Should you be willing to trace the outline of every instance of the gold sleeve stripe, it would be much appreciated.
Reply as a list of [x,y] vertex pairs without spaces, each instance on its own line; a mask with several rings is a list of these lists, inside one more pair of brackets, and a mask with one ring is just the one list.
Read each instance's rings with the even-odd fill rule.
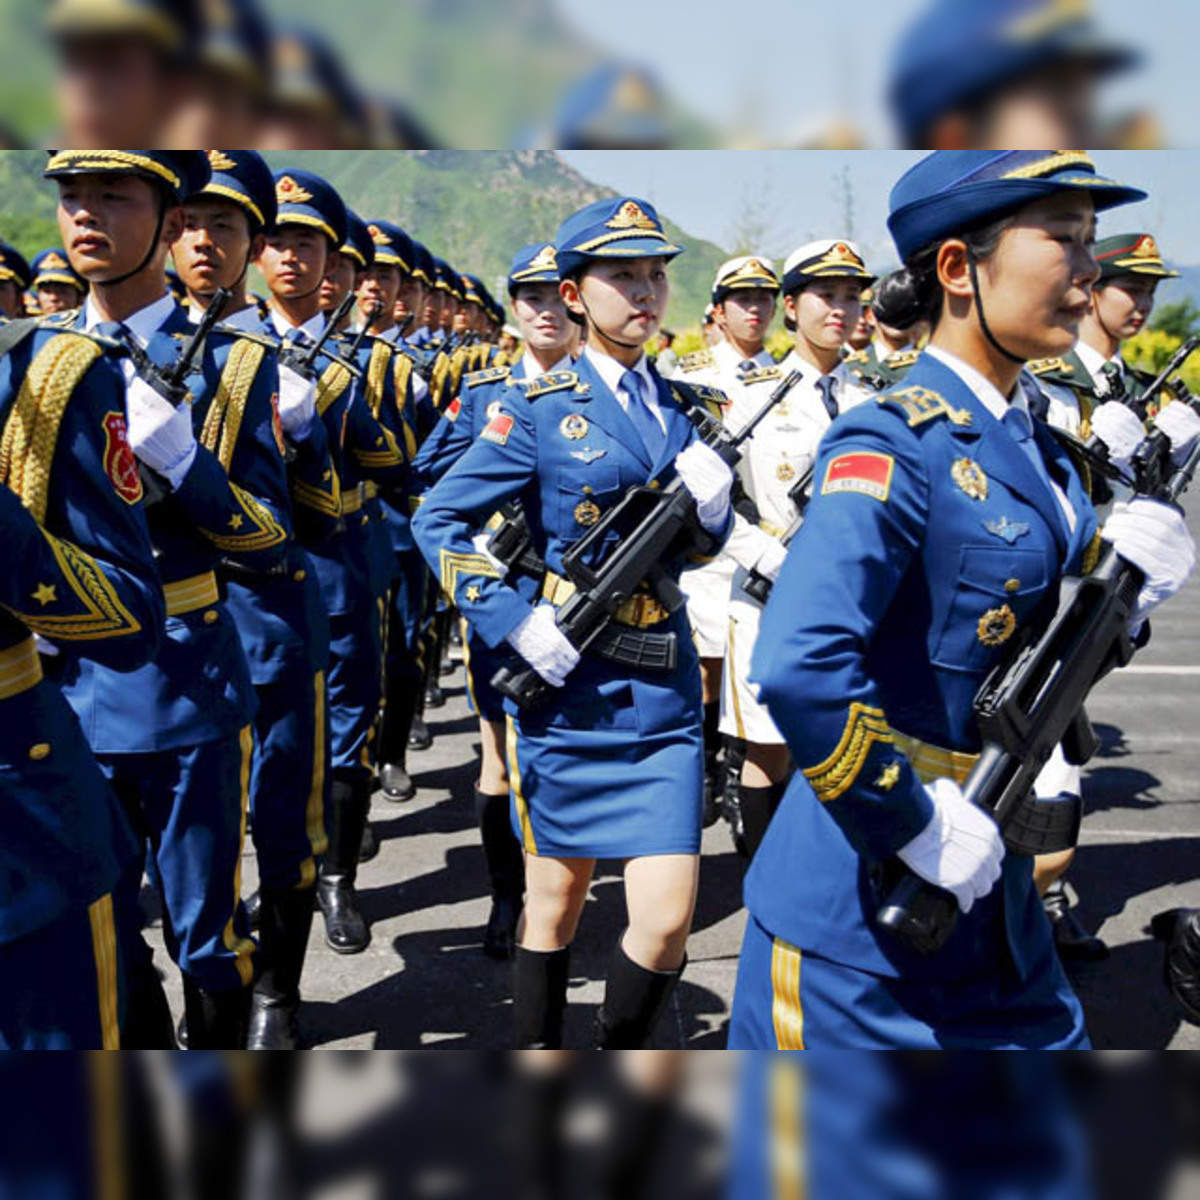
[[268,509],[245,490],[231,482],[230,489],[246,517],[250,518],[251,526],[245,533],[214,532],[201,527],[201,531],[217,548],[228,552],[243,553],[266,549],[286,540],[287,535]]
[[323,416],[328,409],[344,392],[351,381],[351,375],[341,364],[333,363],[322,373],[318,383],[315,401],[317,413]]
[[248,987],[254,980],[254,955],[257,948],[253,941],[238,935],[234,928],[234,919],[241,895],[242,852],[246,832],[249,792],[254,740],[252,726],[247,725],[240,731],[239,740],[241,753],[240,776],[240,824],[237,856],[233,886],[233,906],[223,932],[223,944],[235,957],[235,965],[243,986]]
[[6,700],[23,693],[42,681],[43,675],[40,658],[33,638],[29,637],[16,645],[0,652],[0,700]]
[[117,949],[112,894],[106,894],[88,907],[97,979],[97,1000],[103,1050],[116,1050],[120,1048],[118,1020]]
[[772,1019],[778,1050],[801,1050],[805,1049],[803,1036],[804,1020],[800,992],[801,966],[801,950],[776,937],[773,942],[771,968],[772,994]]
[[894,737],[882,710],[854,702],[851,706],[841,737],[832,754],[824,761],[803,771],[820,801],[828,802],[839,797],[853,785],[874,743],[894,743]]
[[1082,573],[1086,575],[1094,571],[1100,559],[1103,542],[1101,532],[1097,530],[1088,546],[1084,550],[1081,566]]
[[98,342],[81,336],[65,333],[51,339],[33,358],[0,436],[0,484],[7,484],[21,499],[39,524],[45,523],[50,477],[60,425],[68,403],[79,381],[103,352]]
[[58,581],[67,584],[84,610],[65,615],[21,613],[10,609],[30,630],[55,639],[79,641],[128,635],[140,631],[141,625],[123,605],[114,586],[94,559],[71,543],[57,538],[42,530],[61,573]]
[[229,472],[250,392],[265,354],[265,346],[247,339],[238,339],[231,349],[203,426],[200,440],[205,447],[214,452],[224,469]]
[[440,556],[440,572],[442,588],[448,597],[454,597],[459,576],[465,575],[501,579],[501,573],[489,558],[481,554],[461,554],[442,549]]
[[326,491],[299,479],[293,478],[291,485],[292,497],[298,504],[332,516],[341,516],[342,504],[340,482],[335,471],[331,478],[331,491]]

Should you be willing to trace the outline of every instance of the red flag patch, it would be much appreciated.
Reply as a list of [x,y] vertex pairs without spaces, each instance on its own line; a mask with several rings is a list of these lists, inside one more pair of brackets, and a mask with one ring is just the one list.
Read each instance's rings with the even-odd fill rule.
[[461,411],[461,402],[460,398],[456,396],[450,402],[445,411],[446,418],[452,422],[456,421]]
[[502,446],[506,444],[514,424],[514,418],[510,415],[503,413],[497,413],[488,423],[480,434],[481,438]]
[[116,492],[126,503],[133,504],[142,499],[143,491],[137,460],[128,441],[125,414],[118,412],[108,412],[103,419],[105,435],[104,468]]
[[274,393],[271,398],[272,413],[271,418],[271,424],[273,436],[281,457],[287,458],[287,451],[279,409],[279,402],[278,393]]
[[862,451],[839,455],[829,463],[821,490],[822,495],[841,492],[853,492],[868,496],[881,502],[888,500],[894,469],[894,457],[882,453]]

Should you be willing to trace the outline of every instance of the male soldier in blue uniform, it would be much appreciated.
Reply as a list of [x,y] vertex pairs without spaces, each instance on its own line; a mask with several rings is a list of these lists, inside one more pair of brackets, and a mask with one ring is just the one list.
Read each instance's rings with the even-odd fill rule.
[[162,643],[165,606],[142,507],[140,478],[126,435],[124,379],[111,356],[120,349],[111,342],[45,326],[28,333],[0,358],[0,524],[9,560],[0,600],[0,908],[0,1048],[117,1048],[127,947],[118,942],[112,897],[121,872],[137,855],[137,845],[119,804],[89,750],[83,728],[55,683],[44,677],[38,646],[48,662],[85,655],[113,671],[126,672],[142,667]]
[[[514,256],[508,276],[508,288],[527,349],[523,357],[511,367],[493,367],[465,375],[458,395],[450,401],[437,425],[422,445],[414,466],[422,491],[433,485],[461,458],[487,425],[503,397],[515,403],[511,384],[531,384],[545,372],[570,368],[574,325],[568,318],[558,289],[559,277],[554,242],[539,242],[522,247]],[[479,779],[475,787],[475,806],[491,883],[492,905],[482,948],[490,957],[509,958],[524,887],[524,875],[520,844],[515,840],[509,820],[510,782],[505,754],[503,697],[490,685],[494,672],[512,656],[492,650],[466,621],[467,630],[463,645],[468,694],[480,720],[482,759]],[[510,583],[531,603],[536,601],[537,581],[527,574],[513,572]]]
[[[313,914],[316,860],[326,849],[323,812],[328,753],[325,678],[328,661],[328,619],[312,564],[299,541],[291,540],[285,562],[267,573],[244,568],[231,559],[221,565],[227,600],[245,650],[258,703],[250,797],[260,888],[255,917],[261,944],[261,968],[255,986],[248,1049],[295,1049],[300,978]],[[272,396],[282,390],[277,355],[256,334],[262,323],[245,287],[248,264],[260,255],[276,215],[275,182],[268,166],[255,151],[209,151],[212,179],[185,203],[185,230],[173,250],[174,261],[189,291],[191,317],[198,321],[220,287],[232,293],[223,310],[220,332],[236,330],[243,336],[216,353],[229,403],[234,406],[260,376],[269,381]],[[300,420],[315,420],[315,384],[288,378],[284,415],[269,444],[260,447],[274,472],[289,437],[284,427],[296,431],[297,407]]]
[[7,243],[0,241],[0,316],[11,319],[20,318],[24,313],[24,293],[32,285],[32,275],[29,265],[23,256],[13,247]]
[[[317,898],[325,918],[327,943],[340,954],[364,950],[370,937],[353,889],[370,799],[371,771],[369,740],[379,701],[379,652],[369,571],[369,545],[362,512],[364,476],[402,485],[407,469],[394,437],[372,417],[362,387],[338,361],[322,365],[315,409],[327,435],[332,458],[331,475],[338,480],[343,531],[339,537],[309,548],[331,621],[331,649],[328,688],[332,782],[325,816],[329,845],[318,875]],[[275,335],[309,345],[324,333],[327,320],[323,307],[338,302],[321,287],[347,237],[347,210],[335,190],[321,177],[298,170],[276,172],[277,223],[258,262],[273,297],[269,327]]]
[[87,291],[86,282],[71,269],[65,250],[58,248],[49,248],[42,251],[33,259],[32,266],[33,277],[32,284],[36,294],[38,308],[42,314],[49,315],[78,308],[82,303]]
[[[211,336],[186,381],[189,398],[178,405],[156,388],[151,364],[173,365],[193,329],[185,311],[164,288],[164,261],[184,227],[183,199],[202,188],[211,174],[203,152],[104,153],[52,151],[45,173],[59,185],[58,221],[72,266],[90,283],[90,295],[75,321],[80,329],[110,331],[132,349],[146,352],[144,361],[123,360],[131,445],[141,464],[156,475],[157,502],[148,505],[148,520],[167,600],[167,639],[153,662],[128,678],[87,662],[67,664],[62,682],[105,771],[152,852],[165,899],[167,943],[183,974],[186,1022],[192,1046],[239,1049],[244,1042],[255,947],[248,934],[240,898],[240,865],[253,743],[254,696],[245,656],[231,615],[220,594],[215,569],[224,557],[264,572],[285,562],[288,538],[286,481],[273,404],[274,382],[264,374],[235,396],[221,382],[226,357],[245,350],[227,337]],[[134,969],[133,1037],[160,1040],[165,1003],[146,945],[139,941]],[[121,879],[118,911],[133,912],[141,873],[137,865]]]

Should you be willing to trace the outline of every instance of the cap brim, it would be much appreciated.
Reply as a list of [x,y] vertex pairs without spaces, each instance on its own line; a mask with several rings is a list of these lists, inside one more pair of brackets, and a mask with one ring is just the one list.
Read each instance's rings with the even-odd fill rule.
[[672,258],[684,251],[685,247],[657,238],[632,237],[617,239],[588,250],[581,249],[577,252],[589,257],[633,258],[638,257],[659,257]]
[[67,285],[79,290],[85,290],[86,286],[82,281],[62,273],[49,272],[35,277],[32,286],[36,288],[48,283],[57,283]]

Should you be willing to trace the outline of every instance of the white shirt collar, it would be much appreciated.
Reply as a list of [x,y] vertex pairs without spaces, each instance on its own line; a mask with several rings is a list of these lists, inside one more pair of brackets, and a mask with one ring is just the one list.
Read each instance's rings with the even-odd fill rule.
[[[326,314],[322,311],[318,311],[315,315],[298,327],[300,331],[315,341],[321,336],[325,329],[326,323]],[[270,318],[277,333],[282,339],[288,333],[297,328],[280,312],[273,308],[270,314]]]
[[[712,352],[719,365],[729,370],[736,369],[744,360],[741,354],[726,340],[724,339],[712,348]],[[774,366],[775,362],[769,351],[764,347],[751,360],[758,366]]]
[[569,369],[573,366],[573,362],[569,355],[565,355],[545,372],[530,352],[527,349],[520,360],[524,379],[534,379],[545,373]]
[[998,420],[1003,420],[1005,414],[1011,407],[1028,415],[1028,403],[1024,391],[1018,384],[1014,389],[1011,401],[1003,396],[996,387],[979,372],[961,359],[939,347],[928,345],[924,351],[955,373],[990,413]]
[[[248,306],[234,313],[223,316],[218,324],[246,332],[256,332],[262,323],[257,306],[251,302]],[[188,319],[193,324],[198,324],[205,311],[197,306],[189,304],[187,308]]]
[[[793,370],[799,371],[802,377],[802,382],[812,389],[816,388],[817,381],[822,378],[822,374],[816,366],[807,360],[802,358],[793,348],[785,358],[779,364],[782,375],[785,376]],[[830,374],[837,382],[839,393],[841,387],[845,382],[846,368],[844,362],[839,362]]]
[[[129,316],[121,322],[143,346],[147,345],[154,333],[158,331],[175,310],[177,303],[175,297],[167,291],[162,297]],[[90,332],[107,319],[100,315],[96,308],[93,297],[89,296],[85,303],[84,314],[84,330]]]
[[1107,388],[1107,381],[1103,373],[1103,369],[1107,364],[1112,363],[1116,365],[1119,371],[1124,372],[1124,364],[1119,352],[1111,358],[1106,359],[1097,350],[1081,339],[1076,344],[1075,349],[1076,353],[1092,377],[1094,382],[1102,387]]
[[[627,369],[615,359],[608,356],[589,345],[585,348],[584,353],[605,384],[621,401],[624,390],[621,386],[621,380]],[[657,390],[649,370],[647,357],[644,353],[632,369],[641,377],[647,398],[654,404],[657,400]]]

